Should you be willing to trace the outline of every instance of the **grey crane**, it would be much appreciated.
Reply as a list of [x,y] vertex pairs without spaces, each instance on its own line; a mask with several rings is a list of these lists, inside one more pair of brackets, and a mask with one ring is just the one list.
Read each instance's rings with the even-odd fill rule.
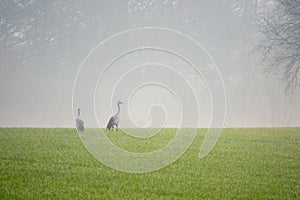
[[120,101],[117,102],[118,112],[116,114],[111,117],[107,125],[106,130],[111,130],[112,128],[112,131],[115,126],[117,131],[118,129],[118,125],[120,121],[120,104],[124,104]]
[[78,108],[78,116],[76,120],[76,127],[79,132],[83,132],[85,129],[83,120],[80,119],[80,108]]

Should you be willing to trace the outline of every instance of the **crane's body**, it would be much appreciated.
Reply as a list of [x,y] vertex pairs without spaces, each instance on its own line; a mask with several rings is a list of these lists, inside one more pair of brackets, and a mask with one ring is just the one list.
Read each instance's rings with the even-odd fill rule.
[[118,112],[110,118],[110,119],[106,127],[107,130],[113,130],[114,127],[116,127],[116,131],[118,129],[118,125],[120,121],[120,104],[122,104],[121,100],[120,102],[119,100],[117,103],[118,108]]
[[76,127],[79,132],[83,132],[85,129],[83,120],[80,119],[80,108],[78,108],[78,116],[76,120]]

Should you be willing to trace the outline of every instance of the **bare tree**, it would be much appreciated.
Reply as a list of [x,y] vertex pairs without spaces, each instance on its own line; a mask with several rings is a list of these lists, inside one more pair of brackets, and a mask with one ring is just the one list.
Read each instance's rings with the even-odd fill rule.
[[269,0],[265,7],[264,12],[258,16],[258,21],[259,29],[262,34],[262,39],[260,40],[258,45],[259,49],[262,53],[262,61],[267,64],[265,72],[277,75],[282,79],[287,93],[292,91],[300,86],[300,52],[300,0]]

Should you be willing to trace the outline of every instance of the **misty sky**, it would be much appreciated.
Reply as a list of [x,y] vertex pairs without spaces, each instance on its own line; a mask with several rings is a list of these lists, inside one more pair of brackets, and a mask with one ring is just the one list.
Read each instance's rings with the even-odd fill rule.
[[[226,109],[225,126],[300,126],[300,94],[299,90],[290,96],[286,96],[282,84],[276,76],[263,73],[265,68],[259,61],[259,52],[254,48],[260,37],[256,24],[259,14],[268,10],[272,5],[263,5],[260,1],[230,0],[226,1],[212,0],[190,1],[171,0],[159,1],[152,0],[146,1],[131,0],[127,1],[73,1],[69,0],[39,1],[32,0],[22,1],[5,0],[0,2],[0,90],[1,94],[0,109],[0,126],[5,127],[73,127],[76,114],[76,107],[81,107],[81,116],[87,127],[104,126],[111,115],[117,111],[115,103],[120,100],[125,103],[121,109],[121,127],[167,127],[189,126],[208,127],[213,117],[222,119],[222,92],[220,86],[220,76],[224,83],[226,99]],[[153,31],[145,29],[120,35],[100,45],[98,44],[115,34],[127,30],[142,27],[160,27],[184,33],[202,45],[203,49],[196,47],[194,43],[182,36],[166,31]],[[144,46],[154,46],[154,49],[141,49],[127,54],[121,57],[105,70],[110,61],[122,53]],[[200,74],[180,56],[170,52],[176,51],[195,63]],[[160,47],[169,51],[159,50]]]

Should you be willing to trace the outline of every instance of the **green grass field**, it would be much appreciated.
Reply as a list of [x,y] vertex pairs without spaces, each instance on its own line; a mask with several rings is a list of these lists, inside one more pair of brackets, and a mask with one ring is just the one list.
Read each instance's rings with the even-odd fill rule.
[[[198,154],[205,135],[205,129],[199,130],[193,143],[183,156],[170,166],[154,172],[139,174],[132,174],[116,171],[105,166],[91,156],[82,143],[75,129],[41,129],[19,128],[0,128],[1,171],[1,188],[0,199],[146,199],[279,199],[300,199],[300,128],[264,128],[242,129],[224,129],[219,141],[211,153],[204,160],[199,160]],[[110,139],[116,144],[132,151],[152,151],[165,145],[173,136],[173,131],[167,129],[149,140],[129,138],[120,132],[109,134]]]

